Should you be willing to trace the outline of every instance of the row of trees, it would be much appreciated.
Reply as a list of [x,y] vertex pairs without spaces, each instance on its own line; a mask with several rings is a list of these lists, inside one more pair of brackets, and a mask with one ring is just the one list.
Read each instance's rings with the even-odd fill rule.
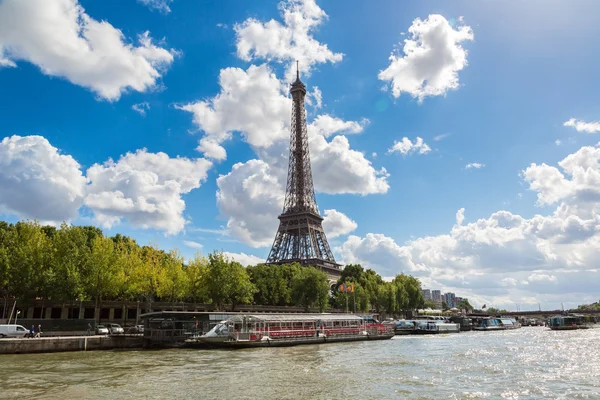
[[[52,226],[42,226],[36,222],[19,222],[15,224],[0,222],[0,287],[3,297],[27,300],[37,298],[57,301],[94,300],[98,306],[103,300],[146,301],[150,310],[152,301],[211,303],[221,310],[251,303],[261,305],[314,307],[323,310],[332,307],[366,312],[372,310],[393,314],[422,307],[424,301],[419,280],[402,274],[387,283],[371,269],[364,270],[360,265],[347,265],[338,283],[331,289],[326,274],[316,268],[308,268],[295,264],[274,266],[261,264],[247,268],[217,252],[205,256],[198,254],[186,262],[177,250],[166,252],[154,246],[139,246],[134,239],[118,234],[112,237],[105,237],[100,229],[92,226],[71,226],[65,223],[58,229]],[[353,293],[341,292],[337,289],[341,283],[353,283]]]

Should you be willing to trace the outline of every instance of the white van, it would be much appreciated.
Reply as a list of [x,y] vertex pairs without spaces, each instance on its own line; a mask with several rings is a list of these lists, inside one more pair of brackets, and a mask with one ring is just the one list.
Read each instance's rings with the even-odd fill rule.
[[9,324],[2,324],[0,327],[0,338],[8,337],[23,338],[27,334],[29,334],[29,330],[21,325]]

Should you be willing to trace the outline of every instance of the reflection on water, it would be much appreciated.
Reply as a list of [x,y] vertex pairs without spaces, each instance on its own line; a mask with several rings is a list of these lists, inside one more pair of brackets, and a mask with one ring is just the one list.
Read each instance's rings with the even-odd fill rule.
[[339,399],[346,398],[369,399],[443,399],[495,399],[600,399],[600,329],[557,332],[541,327],[529,327],[513,331],[495,332],[465,332],[453,335],[427,336],[403,336],[387,341],[330,344],[284,348],[209,351],[197,350],[107,351],[0,356],[0,399],[29,398],[60,399],[180,398],[275,399]]

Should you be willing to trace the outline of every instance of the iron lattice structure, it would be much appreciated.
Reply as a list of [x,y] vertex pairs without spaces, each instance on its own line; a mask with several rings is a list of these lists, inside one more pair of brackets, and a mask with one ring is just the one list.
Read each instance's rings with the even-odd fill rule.
[[306,88],[297,74],[297,79],[291,86],[291,93],[293,101],[291,123],[289,162],[287,184],[283,212],[278,218],[280,223],[273,245],[267,260],[267,264],[280,264],[298,262],[304,265],[311,265],[322,269],[331,277],[336,277],[340,275],[340,265],[336,263],[322,226],[323,219],[319,213],[316,201],[313,183],[309,150],[305,107],[304,103],[306,92]]

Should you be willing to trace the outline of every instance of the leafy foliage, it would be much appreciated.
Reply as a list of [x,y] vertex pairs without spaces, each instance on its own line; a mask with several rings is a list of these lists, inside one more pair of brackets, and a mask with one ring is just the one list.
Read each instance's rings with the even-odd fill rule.
[[[186,261],[177,250],[166,252],[155,245],[141,246],[132,238],[118,234],[107,238],[99,228],[92,226],[72,226],[64,223],[58,228],[29,221],[12,224],[0,221],[0,293],[3,297],[27,300],[34,298],[68,302],[87,300],[95,301],[97,307],[107,300],[144,301],[147,309],[151,310],[153,301],[211,303],[219,310],[234,309],[241,304],[280,306],[300,306],[306,309],[317,308],[323,311],[331,306],[342,309],[355,310],[359,312],[377,311],[392,314],[418,308],[424,303],[418,279],[402,274],[397,276],[390,282],[386,282],[374,271],[357,264],[346,266],[336,284],[331,288],[326,274],[316,268],[304,267],[299,264],[243,266],[217,252],[205,256],[198,254]],[[337,289],[341,283],[354,283],[354,293],[340,293]]]

